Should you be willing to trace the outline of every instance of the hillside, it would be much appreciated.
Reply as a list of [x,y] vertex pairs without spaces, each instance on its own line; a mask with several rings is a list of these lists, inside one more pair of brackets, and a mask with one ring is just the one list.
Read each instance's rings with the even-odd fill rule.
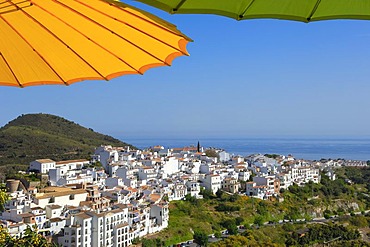
[[[214,195],[208,190],[202,190],[203,199],[197,199],[188,194],[185,200],[171,201],[169,208],[169,227],[162,231],[146,237],[150,240],[157,240],[164,241],[164,245],[168,246],[193,239],[193,233],[199,233],[220,235],[216,238],[221,238],[221,231],[227,229],[229,236],[237,234],[241,237],[246,237],[247,244],[238,243],[237,239],[231,239],[208,245],[213,247],[228,246],[340,246],[370,246],[370,221],[370,167],[363,168],[351,167],[335,167],[336,180],[330,180],[323,172],[320,184],[308,183],[303,186],[294,185],[280,193],[280,201],[273,197],[269,200],[263,200],[238,194],[231,195],[221,191]],[[303,236],[295,233],[307,229],[311,230]],[[329,245],[322,243],[337,239],[338,235],[343,237]],[[244,225],[245,231],[238,231],[237,226]],[[360,230],[362,238],[355,231]],[[353,184],[344,182],[349,179]]]
[[0,129],[0,165],[13,164],[27,164],[31,161],[40,158],[49,158],[57,161],[71,159],[89,158],[94,151],[94,148],[101,145],[123,146],[127,146],[137,149],[131,145],[109,136],[95,132],[92,129],[86,128],[64,118],[48,114],[25,114],[11,121]]

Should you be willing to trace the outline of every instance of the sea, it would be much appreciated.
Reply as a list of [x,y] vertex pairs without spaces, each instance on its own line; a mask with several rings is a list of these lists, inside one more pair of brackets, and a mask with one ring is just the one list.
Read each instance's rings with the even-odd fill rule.
[[203,148],[211,147],[220,148],[231,154],[246,156],[253,154],[269,154],[292,155],[296,158],[309,160],[332,159],[360,160],[365,161],[370,160],[370,139],[339,139],[287,138],[202,138],[198,139],[184,138],[135,138],[119,138],[124,141],[142,149],[159,145],[170,148],[189,146],[197,146],[198,141]]

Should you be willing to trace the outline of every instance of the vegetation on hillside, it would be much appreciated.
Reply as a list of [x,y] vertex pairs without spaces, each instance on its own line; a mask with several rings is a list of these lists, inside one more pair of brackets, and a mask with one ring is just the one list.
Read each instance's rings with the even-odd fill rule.
[[341,170],[339,174],[340,178],[348,179],[355,184],[362,184],[366,186],[367,191],[369,191],[370,193],[370,166],[362,168],[347,167]]
[[41,158],[49,158],[58,161],[72,159],[90,158],[90,155],[94,152],[94,148],[101,145],[126,146],[134,147],[110,136],[104,135],[87,128],[81,126],[73,122],[60,117],[48,114],[25,114],[11,121],[0,129],[0,165],[15,164],[19,164],[28,165],[30,161]]
[[359,238],[361,234],[357,230],[353,230],[342,225],[334,224],[312,224],[307,226],[307,228],[302,231],[296,231],[288,235],[286,239],[286,246],[301,246],[310,245],[316,243],[326,243],[330,241],[338,240],[342,240],[346,241],[351,240],[355,240]]
[[15,247],[57,247],[58,245],[53,243],[49,243],[46,238],[41,235],[37,233],[37,227],[35,224],[32,228],[28,226],[23,235],[19,237],[15,236],[11,236],[6,229],[0,226],[0,247],[6,247],[10,246]]
[[[311,220],[316,217],[324,217],[329,218],[334,215],[345,216],[356,211],[363,211],[370,208],[370,198],[363,195],[368,193],[367,185],[370,184],[369,168],[363,169],[359,172],[351,170],[359,168],[341,168],[337,171],[338,175],[338,180],[331,181],[322,173],[322,180],[320,184],[309,183],[301,187],[294,185],[281,194],[285,201],[271,200],[265,201],[243,195],[232,195],[219,191],[214,195],[208,190],[202,190],[204,199],[198,199],[188,196],[182,201],[171,201],[170,206],[170,219],[168,228],[154,236],[169,245],[186,241],[193,238],[195,233],[214,234],[219,236],[221,231],[227,229],[230,234],[238,234],[237,225],[243,225],[247,230],[244,236],[237,236],[233,245],[224,244],[219,246],[245,246],[237,244],[247,240],[252,244],[255,239],[257,245],[250,244],[246,246],[284,246],[289,239],[294,237],[292,233],[306,227],[303,223]],[[353,233],[355,228],[366,225],[370,220],[353,218],[345,222],[354,227],[346,230],[333,226],[332,231],[348,231],[351,238],[341,239],[337,241],[358,241],[358,234]],[[326,228],[312,228],[312,234],[326,231]],[[349,178],[361,183],[353,185],[346,182]],[[314,240],[312,236],[303,241],[310,243]],[[283,220],[291,222],[286,224],[277,224]],[[298,240],[291,239],[293,246]],[[327,241],[323,239],[316,239],[320,242]],[[274,226],[265,226],[266,222]]]

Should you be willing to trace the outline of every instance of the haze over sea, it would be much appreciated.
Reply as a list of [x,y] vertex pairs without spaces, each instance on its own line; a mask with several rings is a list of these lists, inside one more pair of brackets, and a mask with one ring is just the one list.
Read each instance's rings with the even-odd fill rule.
[[257,153],[266,154],[277,154],[286,155],[291,154],[295,157],[310,160],[320,160],[321,158],[332,159],[342,158],[348,160],[370,160],[370,139],[325,139],[317,138],[313,139],[285,138],[226,138],[203,138],[199,139],[193,138],[183,138],[179,139],[165,138],[160,139],[128,138],[121,139],[141,149],[157,145],[161,145],[167,148],[180,147],[194,145],[196,147],[198,140],[203,147],[214,147],[221,148],[232,154],[238,154],[244,156]]

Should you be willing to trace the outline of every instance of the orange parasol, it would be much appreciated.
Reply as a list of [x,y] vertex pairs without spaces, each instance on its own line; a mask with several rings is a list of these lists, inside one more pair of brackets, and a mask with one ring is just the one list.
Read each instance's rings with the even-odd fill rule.
[[100,0],[5,0],[0,3],[0,85],[22,87],[49,84],[58,84],[67,85],[84,80],[107,80],[124,74],[143,74],[147,69],[159,66],[170,65],[175,57],[187,55],[186,46],[190,39],[177,30],[175,26],[141,10],[124,4]]

